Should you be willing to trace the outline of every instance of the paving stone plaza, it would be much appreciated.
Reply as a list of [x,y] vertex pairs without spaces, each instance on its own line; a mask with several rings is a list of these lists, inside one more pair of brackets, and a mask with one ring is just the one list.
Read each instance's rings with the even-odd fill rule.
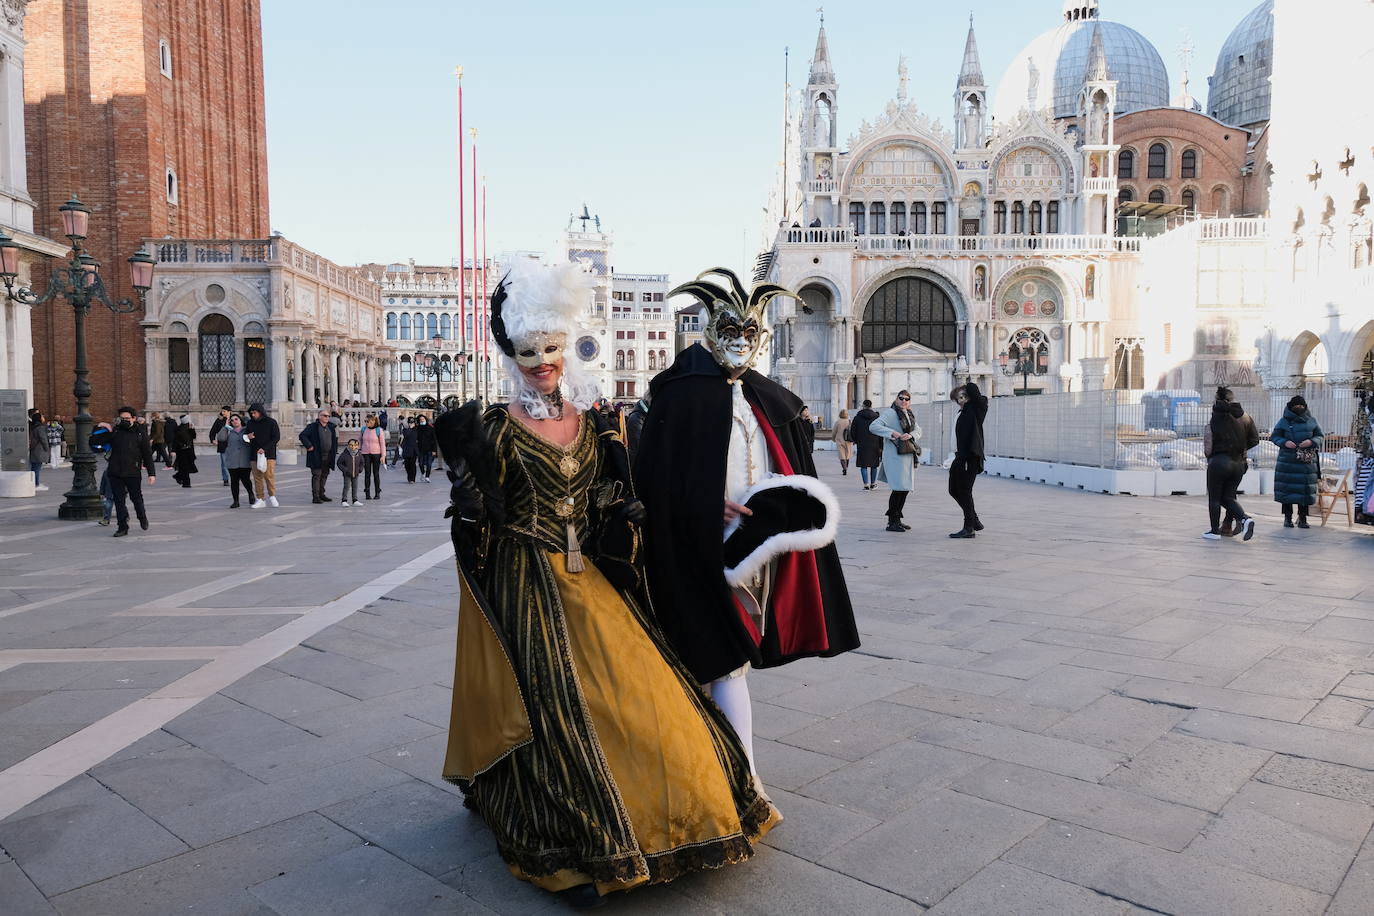
[[[1252,543],[1204,541],[1201,500],[1114,498],[984,477],[976,490],[988,530],[972,542],[947,539],[957,517],[940,472],[922,469],[908,509],[909,535],[882,532],[885,491],[864,492],[824,454],[819,463],[844,505],[840,544],[865,646],[855,654],[752,674],[760,772],[786,818],[751,863],[612,898],[607,911],[631,913],[1098,914],[1363,914],[1374,893],[1374,539],[1339,527],[1284,532],[1274,504],[1250,497],[1260,527]],[[113,541],[108,527],[55,521],[59,490],[0,512],[0,911],[18,914],[154,914],[525,913],[562,910],[561,902],[509,876],[486,830],[439,775],[448,718],[456,608],[442,484],[406,486],[389,473],[384,501],[355,509],[309,505],[305,469],[283,469],[281,509],[231,511],[212,474],[191,489],[151,488],[152,530]]]

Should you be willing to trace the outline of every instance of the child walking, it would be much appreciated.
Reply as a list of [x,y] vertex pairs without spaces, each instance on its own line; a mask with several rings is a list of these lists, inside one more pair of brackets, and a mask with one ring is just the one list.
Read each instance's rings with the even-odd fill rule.
[[335,464],[343,476],[343,488],[341,498],[341,506],[347,507],[360,505],[357,494],[357,481],[359,476],[363,474],[365,464],[359,440],[355,438],[348,441],[346,450],[340,452]]

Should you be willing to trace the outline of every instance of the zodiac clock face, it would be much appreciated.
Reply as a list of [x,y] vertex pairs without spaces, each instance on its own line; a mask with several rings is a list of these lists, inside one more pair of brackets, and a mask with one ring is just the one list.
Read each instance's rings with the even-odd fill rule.
[[599,353],[599,345],[593,337],[589,336],[582,336],[576,343],[575,348],[579,358],[585,362],[589,362],[594,359]]

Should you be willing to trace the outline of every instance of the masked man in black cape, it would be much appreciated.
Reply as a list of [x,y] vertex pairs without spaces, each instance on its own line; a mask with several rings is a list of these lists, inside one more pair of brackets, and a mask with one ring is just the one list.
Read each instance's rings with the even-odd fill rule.
[[[695,296],[710,309],[702,343],[687,348],[651,384],[652,400],[635,459],[634,480],[648,517],[644,534],[648,584],[657,621],[677,654],[725,713],[752,757],[752,718],[745,674],[749,667],[770,668],[804,657],[831,656],[856,648],[860,641],[834,541],[839,509],[831,491],[816,479],[799,397],[750,368],[767,344],[764,305],[777,294],[795,295],[778,286],[763,283],[747,293],[734,273],[719,267],[672,291]],[[714,275],[725,278],[723,285],[702,279]]]

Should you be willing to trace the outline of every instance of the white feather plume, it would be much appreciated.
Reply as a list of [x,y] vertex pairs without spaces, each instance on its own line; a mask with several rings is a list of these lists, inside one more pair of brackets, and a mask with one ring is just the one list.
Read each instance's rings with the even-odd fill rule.
[[532,260],[518,259],[511,267],[506,279],[507,298],[501,309],[507,335],[519,350],[520,341],[538,333],[567,333],[570,345],[577,332],[578,320],[590,303],[594,279],[578,264],[572,263],[546,266]]

